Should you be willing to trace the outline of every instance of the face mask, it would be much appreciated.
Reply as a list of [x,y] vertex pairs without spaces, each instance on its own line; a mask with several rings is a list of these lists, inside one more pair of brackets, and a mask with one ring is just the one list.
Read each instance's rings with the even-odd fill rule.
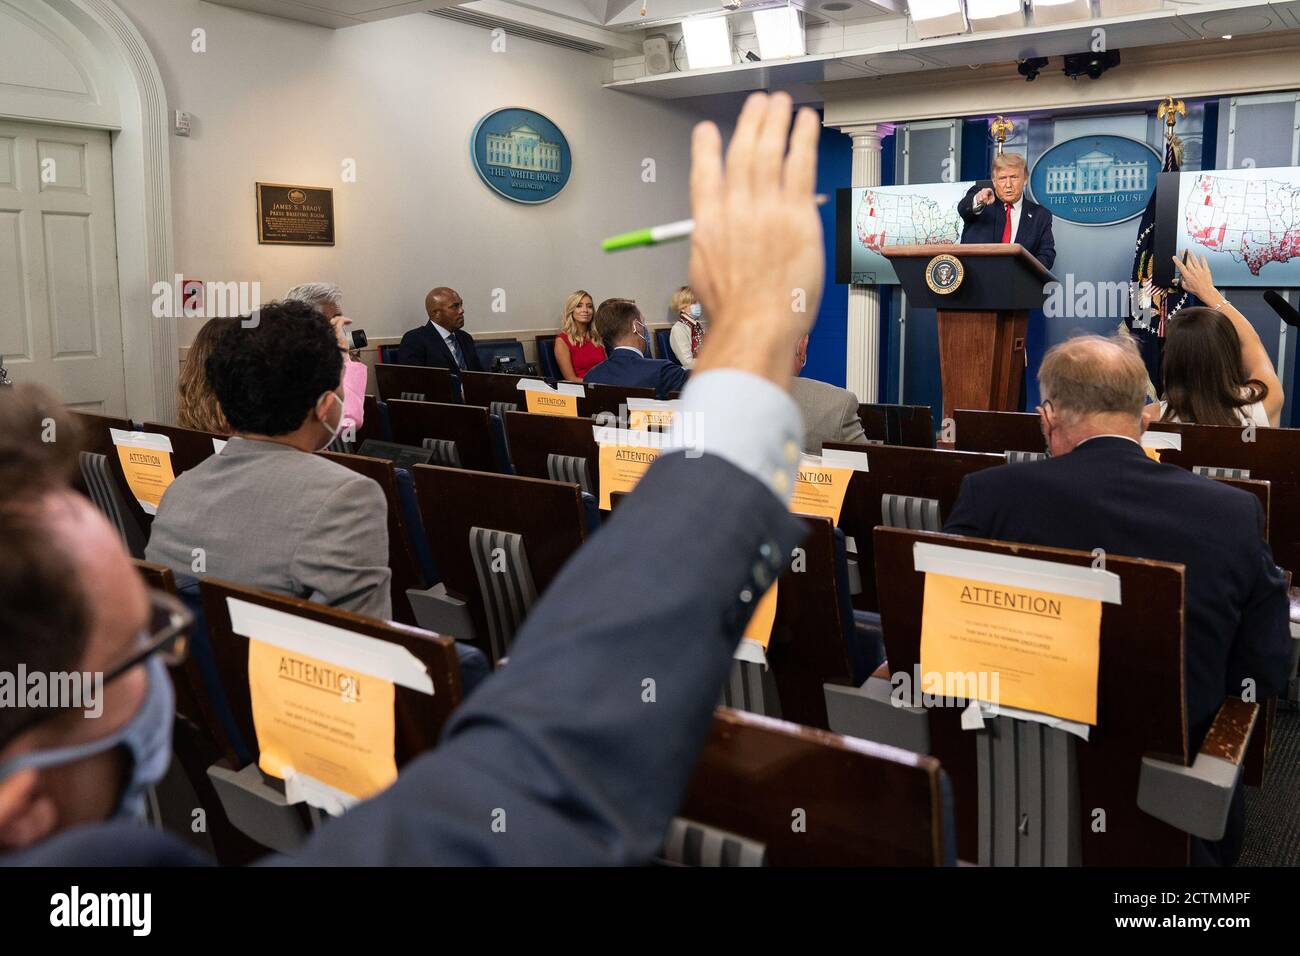
[[105,752],[117,746],[123,746],[130,755],[131,769],[112,820],[139,820],[144,818],[146,791],[164,777],[171,761],[172,725],[174,717],[174,692],[165,666],[159,657],[153,656],[146,661],[148,684],[145,697],[136,714],[115,733],[106,738],[67,747],[31,752],[0,766],[0,781],[24,769],[39,769],[70,764]]
[[641,331],[636,330],[638,323],[634,323],[633,328],[633,332],[643,341],[642,351],[644,352],[649,345],[648,329],[647,331],[643,325]]
[[327,394],[338,400],[340,405],[340,412],[338,423],[333,426],[329,425],[326,421],[322,421],[323,426],[330,432],[330,437],[322,447],[316,451],[322,451],[328,448],[335,440],[341,430],[342,424],[342,410],[344,402],[335,391],[331,391],[323,393],[322,397]]
[[693,318],[698,319],[702,316],[702,308],[699,303],[695,303],[689,308],[689,313]]

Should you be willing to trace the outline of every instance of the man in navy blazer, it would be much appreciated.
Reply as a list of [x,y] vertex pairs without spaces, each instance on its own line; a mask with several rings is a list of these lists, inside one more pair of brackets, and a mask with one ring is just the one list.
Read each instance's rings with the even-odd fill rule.
[[[694,453],[667,449],[600,532],[571,559],[518,631],[509,666],[489,676],[450,718],[438,748],[406,764],[394,785],[312,835],[289,864],[642,864],[654,857],[693,773],[738,642],[756,604],[805,535],[803,523],[787,511],[802,435],[801,415],[788,393],[792,354],[815,313],[824,273],[820,219],[814,200],[819,117],[804,107],[790,135],[791,97],[751,95],[736,125],[724,174],[720,134],[712,122],[695,128],[691,185],[696,226],[690,280],[712,317],[711,331],[682,402],[694,426],[666,437],[680,448],[692,434]],[[79,711],[33,726],[17,708],[0,708],[0,863],[156,865],[205,862],[175,836],[120,821],[121,795],[137,796],[164,773],[170,754],[170,682],[154,653],[166,630],[142,645],[151,617],[140,579],[106,519],[59,481],[42,481],[42,458],[58,455],[63,472],[75,469],[75,442],[41,443],[36,437],[49,420],[45,407],[6,414],[11,397],[0,393],[0,461],[19,460],[26,467],[0,469],[0,522],[9,559],[0,563],[0,671],[40,654],[43,671],[124,664],[122,676],[105,683],[99,720],[79,720]],[[626,596],[593,614],[589,595],[616,591]],[[797,313],[789,307],[791,288],[808,289],[810,302]],[[647,704],[647,679],[660,689]]]
[[[999,467],[968,475],[943,531],[962,535],[1090,551],[1177,563],[1185,566],[1184,624],[1185,634],[1184,682],[1190,751],[1198,750],[1224,699],[1252,687],[1255,701],[1281,694],[1286,685],[1290,636],[1286,582],[1263,535],[1264,517],[1258,499],[1251,494],[1149,458],[1139,444],[1146,384],[1145,366],[1130,341],[1080,335],[1050,349],[1039,371],[1042,426],[1051,456],[1048,460]],[[1231,864],[1240,849],[1245,817],[1238,792],[1224,839],[1215,845],[1194,839],[1194,862]],[[1125,595],[1126,600],[1141,600],[1141,595]]]
[[445,368],[455,371],[462,370],[483,371],[473,339],[463,328],[465,322],[463,302],[457,291],[444,287],[439,287],[429,291],[424,304],[429,320],[423,325],[404,334],[398,349],[397,364]]
[[616,298],[601,302],[593,320],[597,336],[604,342],[608,352],[607,359],[590,370],[584,378],[585,383],[656,389],[656,398],[663,400],[672,392],[682,390],[690,373],[674,362],[646,357],[649,338],[642,314],[633,301]]
[[962,244],[1012,242],[1020,244],[1050,270],[1055,262],[1056,254],[1052,229],[1052,214],[1047,209],[1023,196],[1028,177],[1025,158],[1016,153],[1001,153],[994,156],[990,179],[977,182],[958,204],[958,212],[965,224],[960,240]]

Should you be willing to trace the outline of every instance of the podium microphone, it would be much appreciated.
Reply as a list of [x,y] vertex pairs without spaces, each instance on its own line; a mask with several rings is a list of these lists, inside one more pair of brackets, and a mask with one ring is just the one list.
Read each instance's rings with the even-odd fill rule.
[[1293,327],[1300,327],[1300,314],[1295,307],[1290,304],[1277,292],[1273,290],[1269,290],[1264,293],[1263,298],[1284,322]]

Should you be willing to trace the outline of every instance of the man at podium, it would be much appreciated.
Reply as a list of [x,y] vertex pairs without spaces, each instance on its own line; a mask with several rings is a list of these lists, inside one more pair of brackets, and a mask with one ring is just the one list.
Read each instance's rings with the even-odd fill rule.
[[965,224],[960,243],[1019,243],[1048,269],[1052,269],[1056,254],[1052,229],[1052,215],[1046,208],[1024,197],[1024,191],[1028,176],[1025,158],[1019,154],[1002,152],[994,155],[990,180],[978,181],[958,204],[958,212]]

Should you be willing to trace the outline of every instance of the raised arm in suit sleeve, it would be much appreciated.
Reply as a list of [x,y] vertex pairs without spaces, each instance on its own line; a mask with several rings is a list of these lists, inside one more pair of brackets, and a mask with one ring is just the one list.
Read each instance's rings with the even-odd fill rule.
[[1263,511],[1258,500],[1253,500],[1260,536],[1255,556],[1253,581],[1232,646],[1227,672],[1228,680],[1226,694],[1236,696],[1242,695],[1248,680],[1255,689],[1255,700],[1262,701],[1285,692],[1289,674],[1291,646],[1289,602],[1285,574],[1275,563],[1271,550],[1263,537]]
[[293,578],[309,591],[307,599],[384,620],[391,620],[392,610],[388,538],[387,502],[382,489],[372,480],[360,475],[351,475],[334,489],[327,500],[320,504],[293,560],[291,572]]
[[843,442],[865,443],[867,439],[861,420],[858,414],[858,399],[851,391],[844,394],[839,413],[840,422],[838,426],[836,440]]
[[978,182],[970,188],[965,196],[960,200],[957,208],[959,215],[966,224],[970,224],[976,221],[983,209],[978,212],[974,211],[974,198],[982,188],[992,184],[988,183]]
[[1043,208],[1040,214],[1046,215],[1046,223],[1042,237],[1039,243],[1036,258],[1049,270],[1053,267],[1056,257],[1053,230],[1053,218],[1049,211]]
[[509,664],[486,680],[452,717],[440,748],[407,766],[391,790],[326,826],[291,862],[313,864],[638,864],[654,856],[693,772],[740,635],[768,575],[778,573],[805,533],[773,488],[789,491],[801,441],[799,412],[782,390],[759,380],[757,391],[746,390],[724,372],[711,372],[684,395],[684,413],[712,379],[718,386],[710,398],[732,396],[732,415],[705,416],[696,430],[705,454],[673,452],[660,458],[597,535],[573,557],[530,614],[512,647]]

